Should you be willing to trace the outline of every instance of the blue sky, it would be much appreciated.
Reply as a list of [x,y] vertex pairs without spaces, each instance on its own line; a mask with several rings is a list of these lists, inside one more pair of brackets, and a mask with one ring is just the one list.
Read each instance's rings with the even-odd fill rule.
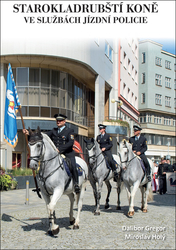
[[175,49],[176,45],[175,44],[175,40],[173,39],[161,39],[157,38],[159,39],[155,38],[157,39],[151,39],[163,45],[162,49],[170,53],[175,54]]
[[168,53],[176,54],[175,50],[176,48],[175,40],[174,39],[158,38],[147,38],[143,39],[139,39],[142,40],[148,39],[156,42],[163,45],[162,49],[165,51],[170,52]]

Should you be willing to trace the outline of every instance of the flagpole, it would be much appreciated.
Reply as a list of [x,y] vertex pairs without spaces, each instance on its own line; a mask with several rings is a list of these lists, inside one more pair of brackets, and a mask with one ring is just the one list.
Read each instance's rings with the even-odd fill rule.
[[[35,171],[32,169],[34,180],[36,188],[37,189],[32,191],[37,191],[37,193],[40,199],[41,198],[42,198],[39,192],[38,184],[37,183]],[[19,105],[19,110],[21,118],[23,129],[25,129],[25,126],[22,114],[21,108]],[[27,148],[29,156],[30,156],[30,152],[28,144],[28,139],[26,134],[25,133],[25,138],[27,146]]]

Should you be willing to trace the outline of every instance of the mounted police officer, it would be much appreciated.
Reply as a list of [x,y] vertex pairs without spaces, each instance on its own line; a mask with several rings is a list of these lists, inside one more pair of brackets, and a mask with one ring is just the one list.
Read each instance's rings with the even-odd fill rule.
[[[53,116],[57,119],[56,120],[57,127],[52,129],[52,130],[45,133],[48,135],[55,145],[57,149],[60,154],[63,154],[70,159],[72,167],[72,171],[75,194],[80,192],[80,189],[78,183],[78,172],[76,168],[75,153],[73,149],[74,139],[74,130],[70,128],[67,127],[65,123],[66,123],[66,116],[62,114],[56,114]],[[30,133],[26,130],[23,130],[23,133],[29,134]]]
[[133,126],[134,132],[134,136],[129,139],[129,141],[132,145],[132,149],[134,153],[140,157],[143,161],[146,169],[146,173],[148,181],[151,181],[150,170],[150,166],[146,156],[145,154],[144,154],[146,150],[147,152],[147,142],[145,137],[141,135],[141,132],[142,128],[137,125],[135,125]]
[[111,137],[107,134],[105,130],[106,128],[106,126],[102,124],[100,124],[98,125],[100,132],[100,133],[97,137],[96,141],[100,144],[100,148],[105,157],[107,157],[110,164],[110,166],[112,170],[114,173],[114,181],[117,181],[118,175],[114,161],[111,151],[111,149],[113,145],[112,141],[112,137]]

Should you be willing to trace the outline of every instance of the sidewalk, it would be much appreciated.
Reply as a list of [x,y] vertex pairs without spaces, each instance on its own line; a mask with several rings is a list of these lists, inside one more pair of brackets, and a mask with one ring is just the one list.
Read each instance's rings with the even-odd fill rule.
[[45,203],[44,199],[40,199],[37,194],[37,193],[32,191],[32,189],[29,189],[29,205],[26,204],[26,189],[18,189],[16,190],[12,190],[0,192],[1,200],[1,214],[5,213],[9,213],[24,210],[26,210],[34,207],[43,206],[45,205]]

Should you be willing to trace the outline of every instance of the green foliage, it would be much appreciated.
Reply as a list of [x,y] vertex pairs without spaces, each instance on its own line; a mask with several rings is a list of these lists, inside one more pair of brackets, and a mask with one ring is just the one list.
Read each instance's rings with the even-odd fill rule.
[[118,123],[122,126],[124,126],[128,128],[130,128],[129,123],[125,121],[123,121],[119,119],[115,120],[111,119],[109,119],[105,121],[110,122],[114,123],[117,122]]
[[13,178],[12,183],[11,189],[16,189],[16,188],[18,184],[18,182],[14,179]]
[[0,174],[0,190],[6,190],[10,189],[12,184],[12,180],[11,176],[10,176],[6,174],[2,174],[1,176]]
[[28,168],[25,169],[19,168],[18,169],[10,170],[7,171],[14,176],[28,176],[33,175],[32,170]]

